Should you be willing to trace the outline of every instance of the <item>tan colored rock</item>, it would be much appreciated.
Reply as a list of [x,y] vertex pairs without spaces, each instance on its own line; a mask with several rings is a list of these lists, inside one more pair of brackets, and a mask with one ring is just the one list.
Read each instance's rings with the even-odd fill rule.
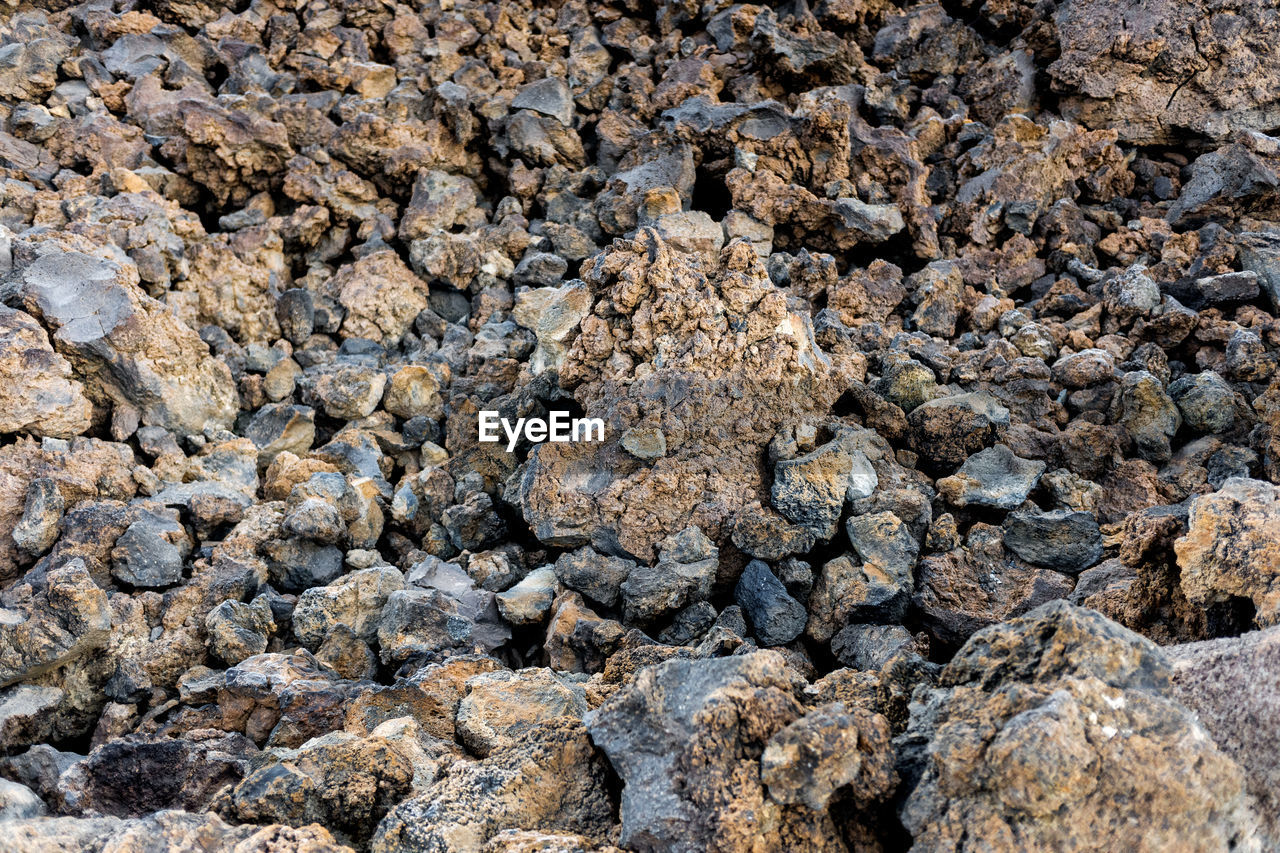
[[207,345],[171,312],[139,289],[136,267],[46,244],[38,258],[22,269],[17,294],[24,307],[52,331],[53,346],[70,361],[91,399],[100,405],[117,404],[135,407],[143,424],[160,426],[184,433],[200,433],[206,426],[229,427],[238,409],[238,398],[227,365],[210,356]]
[[0,432],[24,432],[39,436],[66,438],[81,434],[89,428],[93,410],[81,383],[73,378],[70,363],[52,349],[44,330],[29,314],[0,306]]
[[439,382],[430,369],[421,365],[406,365],[392,375],[385,392],[383,406],[388,412],[405,419],[422,416],[438,421],[443,414],[443,403],[441,399]]
[[342,336],[367,338],[391,346],[397,344],[427,303],[425,296],[426,286],[403,262],[395,252],[388,250],[373,253],[341,268],[325,285],[325,292],[340,303],[347,312],[341,328]]
[[1095,850],[1100,842],[1136,850],[1259,850],[1256,816],[1251,812],[1241,769],[1221,752],[1191,712],[1167,697],[1170,662],[1154,644],[1092,612],[1054,601],[1020,618],[975,634],[942,673],[939,686],[916,693],[901,761],[923,772],[901,809],[901,817],[919,851],[955,850],[971,844],[993,851],[1040,849]]
[[1232,477],[1216,492],[1194,498],[1190,505],[1187,534],[1173,543],[1181,571],[1180,584],[1189,601],[1203,606],[1228,601],[1235,597],[1247,599],[1254,605],[1256,623],[1264,627],[1280,623],[1280,488],[1266,482]]
[[[684,254],[673,250],[647,228],[631,241],[622,240],[584,265],[583,276],[596,299],[590,314],[582,320],[559,375],[588,415],[606,418],[605,442],[545,443],[536,448],[521,486],[521,505],[533,531],[546,544],[569,547],[591,542],[609,552],[618,546],[647,562],[657,541],[694,523],[717,542],[728,538],[733,514],[752,501],[768,501],[761,453],[780,426],[826,410],[838,395],[830,360],[814,343],[808,317],[788,311],[783,293],[771,284],[754,251],[744,242],[733,243],[722,252],[721,266],[708,277]],[[663,430],[668,454],[653,461],[635,459],[618,443],[629,427],[641,424]],[[741,397],[728,406],[728,387]]]

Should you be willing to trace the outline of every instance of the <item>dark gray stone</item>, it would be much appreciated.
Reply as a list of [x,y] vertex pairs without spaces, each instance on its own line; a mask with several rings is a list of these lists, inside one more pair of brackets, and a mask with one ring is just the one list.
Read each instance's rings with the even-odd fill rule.
[[1010,515],[1004,526],[1004,542],[1007,547],[1028,563],[1074,575],[1096,564],[1103,555],[1103,542],[1097,521],[1090,513],[1065,510],[1057,510],[1049,512],[1017,512]]
[[855,624],[846,626],[833,637],[831,644],[832,651],[842,665],[859,670],[876,670],[902,649],[914,651],[915,642],[911,632],[899,625],[879,625]]
[[749,618],[756,637],[763,646],[783,645],[795,639],[804,629],[807,619],[805,608],[789,595],[783,585],[763,561],[753,560],[745,568],[735,588],[735,599]]
[[1042,461],[1021,459],[1006,446],[998,444],[969,456],[955,474],[938,481],[938,490],[950,504],[960,507],[979,506],[1005,510],[1015,509],[1025,501],[1045,470],[1046,464]]
[[590,547],[584,547],[577,550],[564,553],[555,562],[555,573],[558,580],[566,586],[607,607],[612,607],[617,603],[622,585],[636,566],[635,561],[600,554]]
[[112,555],[111,575],[117,580],[134,587],[153,588],[172,585],[182,580],[185,557],[190,553],[190,545],[183,527],[177,520],[177,514],[169,511],[164,514],[147,511],[138,520],[131,524],[117,540]]

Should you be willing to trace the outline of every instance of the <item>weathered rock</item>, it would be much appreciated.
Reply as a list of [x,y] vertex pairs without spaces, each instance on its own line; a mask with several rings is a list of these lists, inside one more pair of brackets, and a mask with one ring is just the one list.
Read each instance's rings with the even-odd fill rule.
[[71,365],[51,347],[45,330],[28,313],[0,306],[0,385],[6,395],[0,403],[0,432],[26,432],[34,435],[67,438],[84,433],[90,426],[92,407],[80,382],[73,379]]
[[298,828],[276,825],[261,827],[251,825],[231,826],[213,814],[190,814],[180,811],[164,811],[142,818],[123,819],[116,817],[78,818],[62,817],[20,821],[7,825],[17,850],[66,850],[89,851],[112,849],[125,850],[155,848],[169,850],[195,849],[203,845],[213,845],[237,851],[291,850],[300,853],[352,853],[352,848],[338,843],[326,829],[314,825]]
[[[1154,644],[1090,611],[1055,601],[1011,622],[975,634],[942,673],[939,686],[917,695],[899,766],[915,780],[900,813],[917,846],[929,850],[952,849],[966,835],[996,849],[1090,844],[1078,835],[1081,826],[1090,826],[1127,845],[1208,849],[1233,846],[1256,848],[1256,818],[1250,811],[1241,770],[1215,746],[1193,715],[1168,697],[1170,662]],[[976,772],[988,780],[980,790],[964,782]]]
[[1280,95],[1280,80],[1268,60],[1275,50],[1269,39],[1280,27],[1275,11],[1265,3],[1244,2],[1227,11],[1213,11],[1201,20],[1185,20],[1167,24],[1166,12],[1176,7],[1152,6],[1140,10],[1120,9],[1095,0],[1075,0],[1060,7],[1053,20],[1062,54],[1048,69],[1056,89],[1065,93],[1063,112],[1090,127],[1114,127],[1125,141],[1145,145],[1170,143],[1195,133],[1222,139],[1237,130],[1266,130],[1273,126],[1275,104]]
[[251,656],[265,652],[269,638],[275,628],[270,605],[265,597],[260,596],[248,605],[238,601],[226,601],[210,611],[205,620],[205,628],[209,636],[210,651],[229,665],[234,665]]
[[1025,501],[1047,466],[1043,461],[1022,459],[1005,446],[999,444],[970,455],[953,475],[940,479],[937,484],[939,492],[951,504],[958,507],[979,506],[1007,510],[1016,509]]
[[1277,775],[1280,770],[1271,758],[1276,752],[1275,736],[1280,703],[1276,694],[1275,672],[1280,671],[1280,629],[1272,628],[1236,637],[1163,647],[1172,664],[1172,697],[1192,710],[1218,747],[1245,770],[1245,787],[1257,801],[1257,812],[1262,821],[1260,836],[1264,850],[1280,842],[1280,805],[1278,801]]
[[54,480],[45,476],[31,481],[28,486],[21,519],[12,531],[13,540],[18,547],[29,554],[40,555],[49,549],[57,540],[65,506],[65,502]]
[[78,252],[48,250],[17,273],[15,298],[50,330],[54,347],[71,362],[89,397],[99,403],[133,406],[144,424],[161,426],[184,433],[200,433],[206,426],[229,427],[237,411],[235,391],[226,365],[210,356],[205,343],[173,314],[138,289],[136,268]]
[[788,846],[836,844],[835,829],[826,813],[785,806],[768,796],[761,780],[760,760],[771,738],[803,715],[803,709],[793,696],[784,661],[776,652],[758,652],[744,656],[704,660],[673,660],[640,671],[633,682],[617,691],[603,706],[587,715],[587,729],[623,779],[620,844],[643,849],[702,850],[713,842],[734,850],[747,847],[767,829]]
[[1193,498],[1190,504],[1186,535],[1174,542],[1180,574],[1180,586],[1190,602],[1204,606],[1237,598],[1247,599],[1255,608],[1255,618],[1260,627],[1280,623],[1280,552],[1274,533],[1280,526],[1280,489],[1268,483],[1242,478],[1231,478],[1218,491]]
[[6,589],[0,599],[6,618],[0,621],[0,687],[25,681],[105,646],[111,627],[111,615],[106,594],[94,583],[82,561],[74,560],[58,568],[33,572]]
[[375,640],[378,634],[378,625],[389,595],[405,586],[404,576],[396,569],[389,567],[376,567],[353,572],[332,584],[316,586],[301,592],[292,615],[293,631],[298,640],[312,649],[324,640],[336,626],[341,625],[350,629],[355,636],[367,642]]
[[1097,563],[1103,553],[1102,537],[1096,519],[1089,513],[1064,510],[1055,510],[1048,512],[1015,512],[1010,515],[1004,524],[1004,542],[1007,547],[1029,563],[1069,574],[1077,574]]
[[577,833],[600,841],[612,825],[612,807],[606,792],[607,769],[592,747],[581,721],[558,720],[535,727],[511,748],[500,752],[483,761],[462,765],[417,797],[411,798],[391,811],[379,825],[370,847],[376,853],[395,853],[425,850],[480,850],[489,838],[503,830],[536,827],[545,831]]
[[504,670],[478,675],[467,681],[467,694],[459,704],[456,722],[459,739],[474,753],[483,758],[498,750],[509,748],[523,735],[556,718],[565,717],[580,720],[587,710],[587,703],[581,686],[569,683],[549,670],[532,668],[513,672]]
[[935,469],[952,469],[962,463],[971,455],[994,443],[1010,422],[1009,411],[988,395],[981,393],[967,393],[935,399],[924,403],[908,414],[910,447]]
[[804,607],[790,596],[785,587],[764,562],[754,560],[747,564],[735,588],[735,600],[749,618],[753,633],[762,646],[784,645],[797,637],[804,629],[807,617]]
[[780,803],[802,802],[815,811],[825,810],[838,788],[851,785],[855,800],[861,802],[880,800],[892,791],[896,781],[892,768],[888,720],[862,709],[850,709],[840,702],[816,708],[789,724],[771,737],[761,757],[761,781],[767,786],[771,799]]
[[718,550],[697,527],[691,527],[665,538],[659,545],[659,560],[652,566],[639,565],[633,568],[619,588],[626,621],[646,624],[695,602],[707,599],[710,595],[718,564]]

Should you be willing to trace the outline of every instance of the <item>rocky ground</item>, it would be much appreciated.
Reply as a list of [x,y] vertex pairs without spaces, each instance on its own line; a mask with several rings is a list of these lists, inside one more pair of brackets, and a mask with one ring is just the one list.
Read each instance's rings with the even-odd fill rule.
[[[7,0],[0,30],[0,764],[0,847],[21,851],[404,851],[1266,851],[1280,848],[1280,139],[1280,15],[1271,0],[946,0],[801,0],[772,7],[719,0],[87,0]],[[606,421],[599,443],[479,443],[480,411],[515,419],[562,411]]]

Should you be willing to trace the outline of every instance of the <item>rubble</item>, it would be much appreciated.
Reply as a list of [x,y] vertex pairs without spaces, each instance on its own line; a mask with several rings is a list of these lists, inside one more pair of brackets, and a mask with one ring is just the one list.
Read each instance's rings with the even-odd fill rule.
[[[1280,616],[1280,195],[1280,14],[1262,0],[1121,5],[1095,0],[750,4],[455,0],[437,3],[12,0],[0,18],[0,819],[15,850],[464,851],[1091,849],[1270,849],[1276,847],[1271,632]],[[595,424],[584,441],[536,425]],[[493,442],[485,424],[521,425]]]

